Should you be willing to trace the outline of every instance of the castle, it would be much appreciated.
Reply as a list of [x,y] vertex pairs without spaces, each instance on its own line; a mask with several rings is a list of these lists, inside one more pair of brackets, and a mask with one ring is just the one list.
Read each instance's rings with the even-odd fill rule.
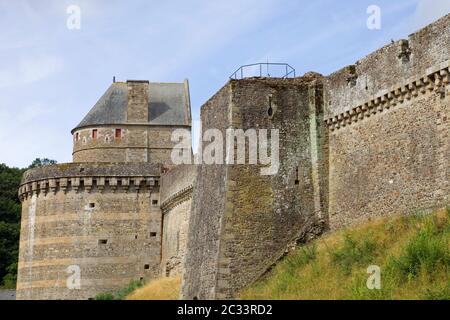
[[234,297],[239,290],[264,274],[294,245],[306,242],[327,230],[337,230],[374,217],[392,214],[408,214],[416,210],[442,206],[449,202],[450,186],[450,100],[449,96],[450,38],[450,14],[405,39],[389,44],[355,63],[327,76],[311,72],[297,78],[268,78],[256,77],[230,81],[201,107],[202,130],[216,129],[223,133],[230,128],[241,129],[262,128],[279,130],[279,167],[276,175],[260,175],[261,164],[217,164],[173,165],[170,153],[180,146],[170,138],[175,130],[192,128],[188,83],[156,83],[145,81],[114,82],[79,125],[73,131],[73,163],[52,165],[29,170],[24,175],[19,191],[23,207],[20,246],[17,292],[17,299],[89,299],[100,293],[120,289],[131,280],[182,275],[181,299],[214,299]]

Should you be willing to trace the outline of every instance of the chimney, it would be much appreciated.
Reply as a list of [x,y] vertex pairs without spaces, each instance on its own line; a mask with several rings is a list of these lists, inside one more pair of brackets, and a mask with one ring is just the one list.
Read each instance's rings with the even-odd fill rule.
[[149,81],[133,80],[127,80],[128,94],[127,120],[128,123],[147,123],[149,118],[148,106],[149,102]]

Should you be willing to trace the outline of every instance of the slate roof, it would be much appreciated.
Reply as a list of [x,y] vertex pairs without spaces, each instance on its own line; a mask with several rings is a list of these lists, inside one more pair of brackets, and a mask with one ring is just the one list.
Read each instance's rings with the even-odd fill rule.
[[[190,114],[189,95],[187,83],[162,83],[150,82],[148,91],[149,99],[149,115],[148,124],[157,125],[190,125]],[[119,124],[127,124],[128,87],[126,82],[114,82],[107,90],[79,124],[72,131],[81,127],[100,125]]]

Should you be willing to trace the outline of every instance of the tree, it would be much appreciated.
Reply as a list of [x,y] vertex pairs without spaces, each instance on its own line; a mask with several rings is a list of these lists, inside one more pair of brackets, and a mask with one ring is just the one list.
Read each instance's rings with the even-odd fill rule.
[[0,164],[0,286],[10,287],[14,287],[16,279],[19,242],[21,207],[17,193],[18,189],[24,169],[10,168],[4,164]]
[[[27,169],[11,168],[4,164],[0,164],[0,287],[14,288],[16,283],[18,260],[21,213],[21,204],[18,198],[18,191],[23,173]],[[36,158],[28,168],[29,169],[58,163],[54,160],[46,158]]]
[[52,160],[47,158],[36,158],[29,167],[30,169],[33,168],[49,165],[56,164],[57,162],[56,160]]

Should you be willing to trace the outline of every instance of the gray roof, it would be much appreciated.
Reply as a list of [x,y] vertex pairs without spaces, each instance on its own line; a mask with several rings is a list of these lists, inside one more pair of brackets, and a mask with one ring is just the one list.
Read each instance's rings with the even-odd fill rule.
[[[190,114],[189,96],[187,83],[154,83],[150,82],[148,91],[149,99],[149,115],[148,124],[157,125],[190,125]],[[127,83],[121,82],[112,83],[112,84],[74,130],[81,127],[100,125],[119,124],[127,124],[128,90]]]

